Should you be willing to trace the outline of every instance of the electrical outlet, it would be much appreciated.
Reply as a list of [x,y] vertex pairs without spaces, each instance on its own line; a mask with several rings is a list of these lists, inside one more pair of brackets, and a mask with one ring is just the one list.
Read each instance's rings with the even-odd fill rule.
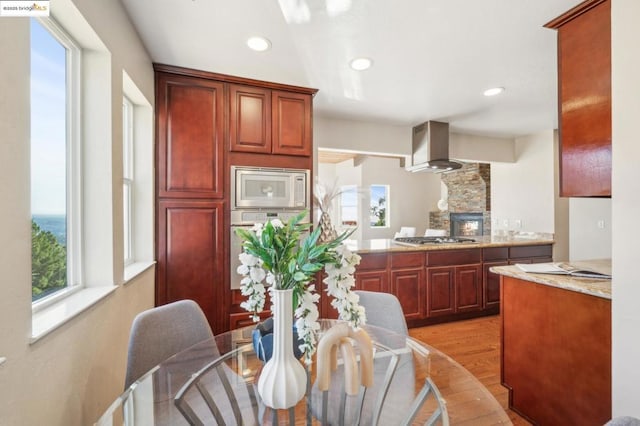
[[605,220],[601,219],[597,221],[597,227],[600,229],[604,229],[605,227]]
[[520,219],[516,219],[512,222],[514,223],[514,228],[519,229],[523,228],[522,227],[522,221]]

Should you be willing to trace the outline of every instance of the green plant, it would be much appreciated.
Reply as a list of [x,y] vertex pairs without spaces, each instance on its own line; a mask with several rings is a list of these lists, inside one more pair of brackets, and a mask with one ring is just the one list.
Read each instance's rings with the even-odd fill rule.
[[315,293],[315,286],[313,282],[317,273],[324,269],[328,276],[323,280],[327,285],[327,292],[334,297],[331,305],[338,310],[340,318],[349,322],[355,329],[366,322],[364,309],[358,305],[358,297],[350,291],[354,284],[353,274],[361,256],[350,252],[343,243],[355,230],[351,230],[343,233],[334,240],[323,243],[317,243],[321,231],[319,226],[305,238],[300,239],[310,228],[310,224],[300,222],[307,216],[308,212],[302,212],[289,220],[286,224],[278,219],[271,220],[264,224],[256,224],[251,230],[241,229],[236,230],[237,235],[243,240],[243,252],[239,256],[241,264],[236,271],[243,276],[241,283],[241,293],[248,298],[240,305],[253,314],[254,322],[259,319],[258,315],[264,308],[266,288],[264,284],[278,290],[293,289],[293,302],[297,319],[296,324],[299,336],[305,342],[301,346],[308,362],[315,349],[316,333],[319,328],[317,302],[320,296]]
[[67,278],[66,273],[67,266],[66,257],[66,248],[58,242],[53,233],[42,230],[32,219],[32,298],[36,299],[62,288],[66,287],[66,282]]

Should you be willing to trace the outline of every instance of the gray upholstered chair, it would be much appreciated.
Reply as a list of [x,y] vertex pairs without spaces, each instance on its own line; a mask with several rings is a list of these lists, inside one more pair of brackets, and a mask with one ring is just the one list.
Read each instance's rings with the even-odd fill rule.
[[156,365],[177,353],[204,340],[211,338],[213,334],[206,318],[198,304],[191,300],[183,300],[150,309],[140,313],[134,319],[131,330],[129,342],[127,368],[125,379],[125,389]]
[[634,417],[626,416],[619,416],[621,417],[616,417],[612,419],[605,424],[605,426],[640,426],[640,419]]
[[365,308],[368,326],[369,325],[385,328],[401,335],[408,336],[408,330],[402,307],[397,297],[391,294],[366,291],[354,291],[360,298],[359,304]]

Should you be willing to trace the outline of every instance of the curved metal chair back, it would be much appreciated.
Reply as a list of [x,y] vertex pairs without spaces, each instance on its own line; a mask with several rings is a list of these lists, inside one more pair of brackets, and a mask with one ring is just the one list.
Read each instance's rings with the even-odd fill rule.
[[249,351],[252,345],[248,344],[237,348],[217,358],[192,375],[174,397],[174,403],[190,425],[195,426],[201,426],[209,424],[227,425],[231,419],[230,413],[233,413],[233,419],[237,425],[259,423],[258,400],[252,383],[241,378],[226,364],[233,359],[242,356],[242,352]]
[[173,355],[213,336],[211,329],[205,316],[198,304],[191,300],[183,300],[150,309],[138,314],[133,321],[129,341],[127,368],[125,379],[125,389],[152,368]]

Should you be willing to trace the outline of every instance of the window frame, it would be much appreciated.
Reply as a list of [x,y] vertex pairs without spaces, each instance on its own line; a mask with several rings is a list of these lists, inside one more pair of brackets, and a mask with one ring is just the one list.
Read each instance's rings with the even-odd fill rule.
[[66,109],[65,113],[66,121],[65,125],[66,135],[65,147],[66,151],[66,197],[67,287],[63,289],[32,302],[32,311],[35,313],[71,295],[84,288],[83,281],[82,254],[83,250],[82,237],[83,222],[82,217],[82,184],[81,116],[82,49],[66,30],[52,16],[39,18],[31,18],[43,27],[66,50],[65,61],[65,83]]
[[[340,185],[340,195],[339,202],[340,200],[339,216],[339,220],[340,226],[348,228],[356,228],[360,221],[359,214],[359,210],[358,195],[359,193],[357,185],[352,184],[348,185]],[[348,205],[345,207],[355,207],[356,215],[355,213],[356,219],[355,224],[351,224],[345,223],[343,216],[343,210],[345,206],[343,202],[343,198],[344,194],[352,192],[353,191],[355,198],[355,205]]]
[[135,183],[135,151],[134,147],[135,141],[134,131],[135,123],[135,106],[131,100],[125,94],[123,97],[123,199],[123,232],[124,254],[124,263],[125,267],[135,262],[134,232],[135,212],[135,199],[134,195]]

